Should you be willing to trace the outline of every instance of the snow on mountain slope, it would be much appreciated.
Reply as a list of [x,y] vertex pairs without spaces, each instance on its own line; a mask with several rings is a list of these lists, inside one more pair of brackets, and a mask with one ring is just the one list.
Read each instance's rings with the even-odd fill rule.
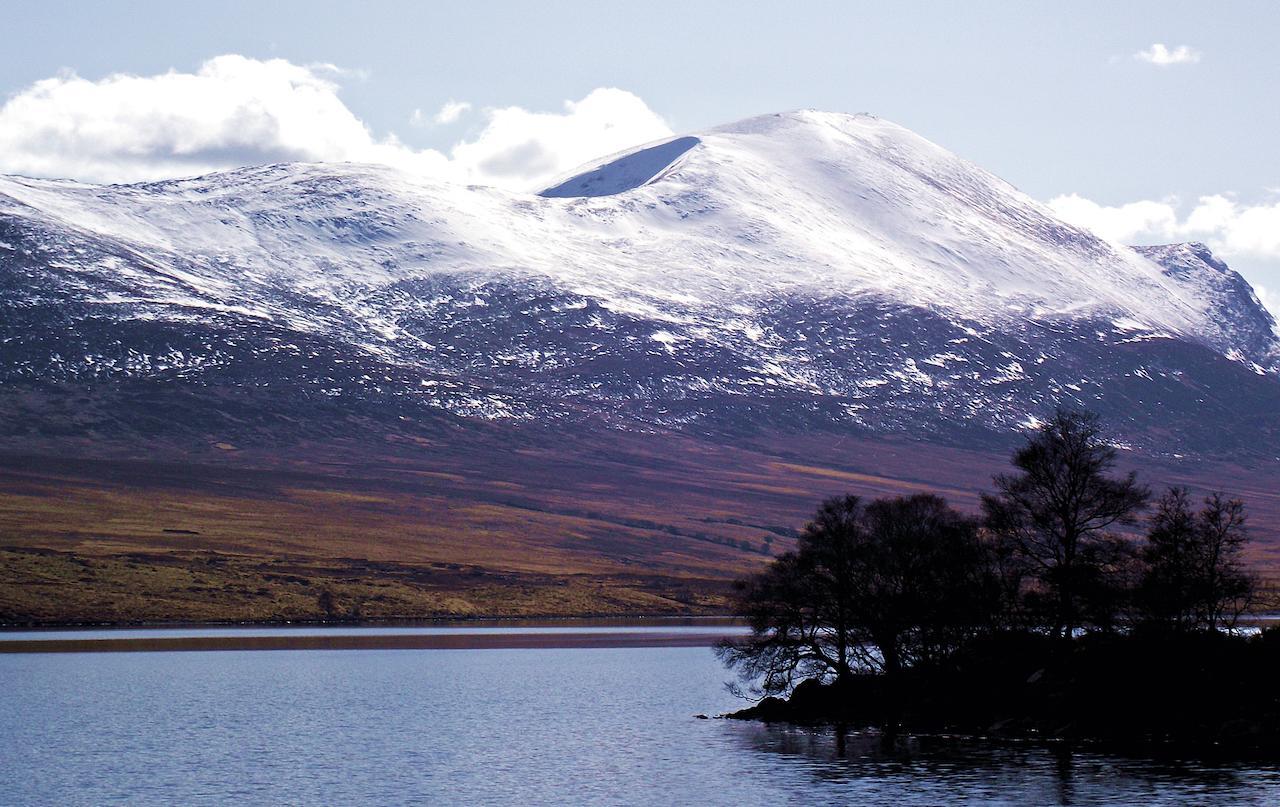
[[804,112],[758,118],[641,150],[564,182],[535,199],[488,190],[418,182],[388,169],[349,165],[273,166],[177,182],[105,187],[8,179],[0,192],[70,226],[142,247],[209,261],[202,279],[213,287],[271,277],[307,289],[384,281],[420,272],[507,269],[548,276],[579,291],[642,305],[682,300],[712,307],[787,290],[873,293],[994,324],[1007,319],[1101,313],[1231,349],[1230,337],[1153,264],[1053,218],[1047,209],[994,177],[900,127],[869,116]]
[[1280,365],[1280,356],[1277,352],[1277,338],[1280,334],[1275,318],[1263,305],[1250,285],[1241,276],[1215,257],[1203,243],[1182,243],[1165,245],[1135,247],[1137,252],[1164,268],[1166,275],[1184,287],[1185,296],[1196,301],[1209,318],[1218,323],[1223,331],[1230,334],[1235,344],[1228,352],[1235,358],[1253,357],[1254,370],[1261,373]]
[[916,432],[964,426],[1007,430],[1060,399],[1143,409],[1143,429],[1160,426],[1162,398],[1188,423],[1203,415],[1207,399],[1224,408],[1244,404],[1214,397],[1233,367],[1267,379],[1247,405],[1269,407],[1280,355],[1266,315],[1243,279],[1209,257],[1123,249],[1055,219],[1047,209],[993,176],[894,124],[871,117],[801,112],[756,118],[605,158],[536,196],[436,183],[365,165],[285,163],[187,180],[118,187],[0,177],[0,380],[169,379],[206,388],[294,388],[294,395],[365,400],[429,406],[468,416],[555,419],[586,414],[626,427],[833,426]]
[[[672,171],[622,197],[584,200],[569,210],[583,218],[614,222],[624,218],[634,231],[625,244],[652,265],[676,241],[683,247],[675,255],[696,255],[694,272],[739,279],[745,288],[806,286],[844,291],[874,290],[910,302],[987,321],[1109,311],[1150,326],[1202,338],[1216,338],[1216,328],[1154,265],[1054,218],[1047,209],[996,178],[897,125],[871,117],[801,112],[752,119],[704,133]],[[561,196],[571,180],[556,187]]]

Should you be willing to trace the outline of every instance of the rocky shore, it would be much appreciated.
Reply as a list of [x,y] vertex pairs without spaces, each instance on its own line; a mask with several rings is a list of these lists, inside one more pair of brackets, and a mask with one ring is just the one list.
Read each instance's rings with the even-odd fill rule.
[[856,675],[842,682],[803,681],[786,698],[768,698],[728,718],[812,725],[831,724],[916,733],[948,732],[994,737],[1056,740],[1143,753],[1173,753],[1206,756],[1239,755],[1280,760],[1280,628],[1249,637],[1201,634],[1181,636],[1093,635],[1067,642],[1036,635],[1002,636],[974,643],[943,668],[907,670],[894,679],[878,674]]

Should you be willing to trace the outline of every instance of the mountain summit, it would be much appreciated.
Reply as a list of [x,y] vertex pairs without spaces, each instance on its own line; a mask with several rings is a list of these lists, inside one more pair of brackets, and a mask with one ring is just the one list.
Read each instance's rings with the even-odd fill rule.
[[[1001,180],[898,125],[870,116],[804,111],[753,118],[693,136],[683,136],[608,158],[543,192],[547,197],[617,197],[575,207],[580,214],[631,220],[631,247],[663,250],[671,239],[697,239],[703,246],[696,265],[680,275],[691,283],[698,273],[733,277],[745,293],[787,286],[874,293],[992,323],[1029,318],[1112,316],[1145,328],[1168,331],[1230,351],[1236,336],[1202,306],[1204,284],[1212,285],[1211,273],[1167,273],[1155,264],[1056,218],[1051,211]],[[1241,302],[1248,308],[1258,304],[1245,295]]]
[[965,441],[1001,440],[1056,403],[1087,405],[1113,418],[1125,443],[1161,452],[1275,451],[1280,424],[1280,345],[1273,320],[1244,280],[1197,244],[1125,249],[1057,219],[1048,209],[994,176],[895,124],[870,116],[804,111],[756,118],[643,146],[586,166],[534,196],[437,183],[378,167],[343,164],[282,164],[142,185],[100,186],[9,177],[0,180],[0,370],[10,439],[34,433],[110,435],[176,431],[201,439],[246,432],[274,441],[454,418],[721,434],[800,429],[902,434]]

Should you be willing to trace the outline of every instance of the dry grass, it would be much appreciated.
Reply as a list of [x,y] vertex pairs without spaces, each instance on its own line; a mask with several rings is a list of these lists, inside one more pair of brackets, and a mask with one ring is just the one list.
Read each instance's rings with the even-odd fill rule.
[[709,581],[495,574],[478,568],[364,563],[356,560],[329,562],[197,552],[92,556],[45,551],[0,549],[0,622],[16,624],[358,620],[495,616],[500,617],[715,613],[723,610],[725,586]]
[[[1003,454],[890,441],[788,438],[733,447],[666,436],[613,436],[571,445],[552,439],[495,445],[370,446],[330,445],[288,451],[210,448],[202,455],[170,450],[145,459],[108,459],[90,447],[35,456],[0,455],[0,622],[62,622],[298,620],[359,615],[364,618],[704,613],[724,609],[728,581],[754,570],[792,543],[789,537],[824,496],[849,492],[873,496],[937,490],[962,508],[976,508],[978,492],[1004,464]],[[1280,473],[1272,469],[1146,464],[1142,474],[1152,485],[1189,484],[1198,489],[1217,487],[1244,496],[1250,507],[1255,540],[1253,558],[1269,570],[1280,569]]]

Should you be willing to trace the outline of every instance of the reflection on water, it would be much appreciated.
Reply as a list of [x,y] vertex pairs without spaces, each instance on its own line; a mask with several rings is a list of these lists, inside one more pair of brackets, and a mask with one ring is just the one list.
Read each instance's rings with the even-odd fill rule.
[[1250,765],[1211,765],[1189,760],[1132,759],[1070,749],[1067,745],[940,736],[890,736],[871,731],[742,723],[732,731],[739,748],[763,757],[781,759],[805,771],[816,783],[815,792],[838,792],[846,796],[921,804],[949,802],[1059,804],[1140,803],[1144,804],[1237,803],[1275,804],[1280,796],[1280,769]]
[[741,707],[722,687],[726,675],[708,648],[526,649],[522,650],[372,650],[214,653],[14,654],[0,658],[0,804],[512,804],[772,805],[777,804],[1167,804],[1280,803],[1280,776],[1273,767],[1158,764],[1092,754],[1064,755],[1038,746],[939,738],[882,739],[874,734],[808,730],[693,718]]

